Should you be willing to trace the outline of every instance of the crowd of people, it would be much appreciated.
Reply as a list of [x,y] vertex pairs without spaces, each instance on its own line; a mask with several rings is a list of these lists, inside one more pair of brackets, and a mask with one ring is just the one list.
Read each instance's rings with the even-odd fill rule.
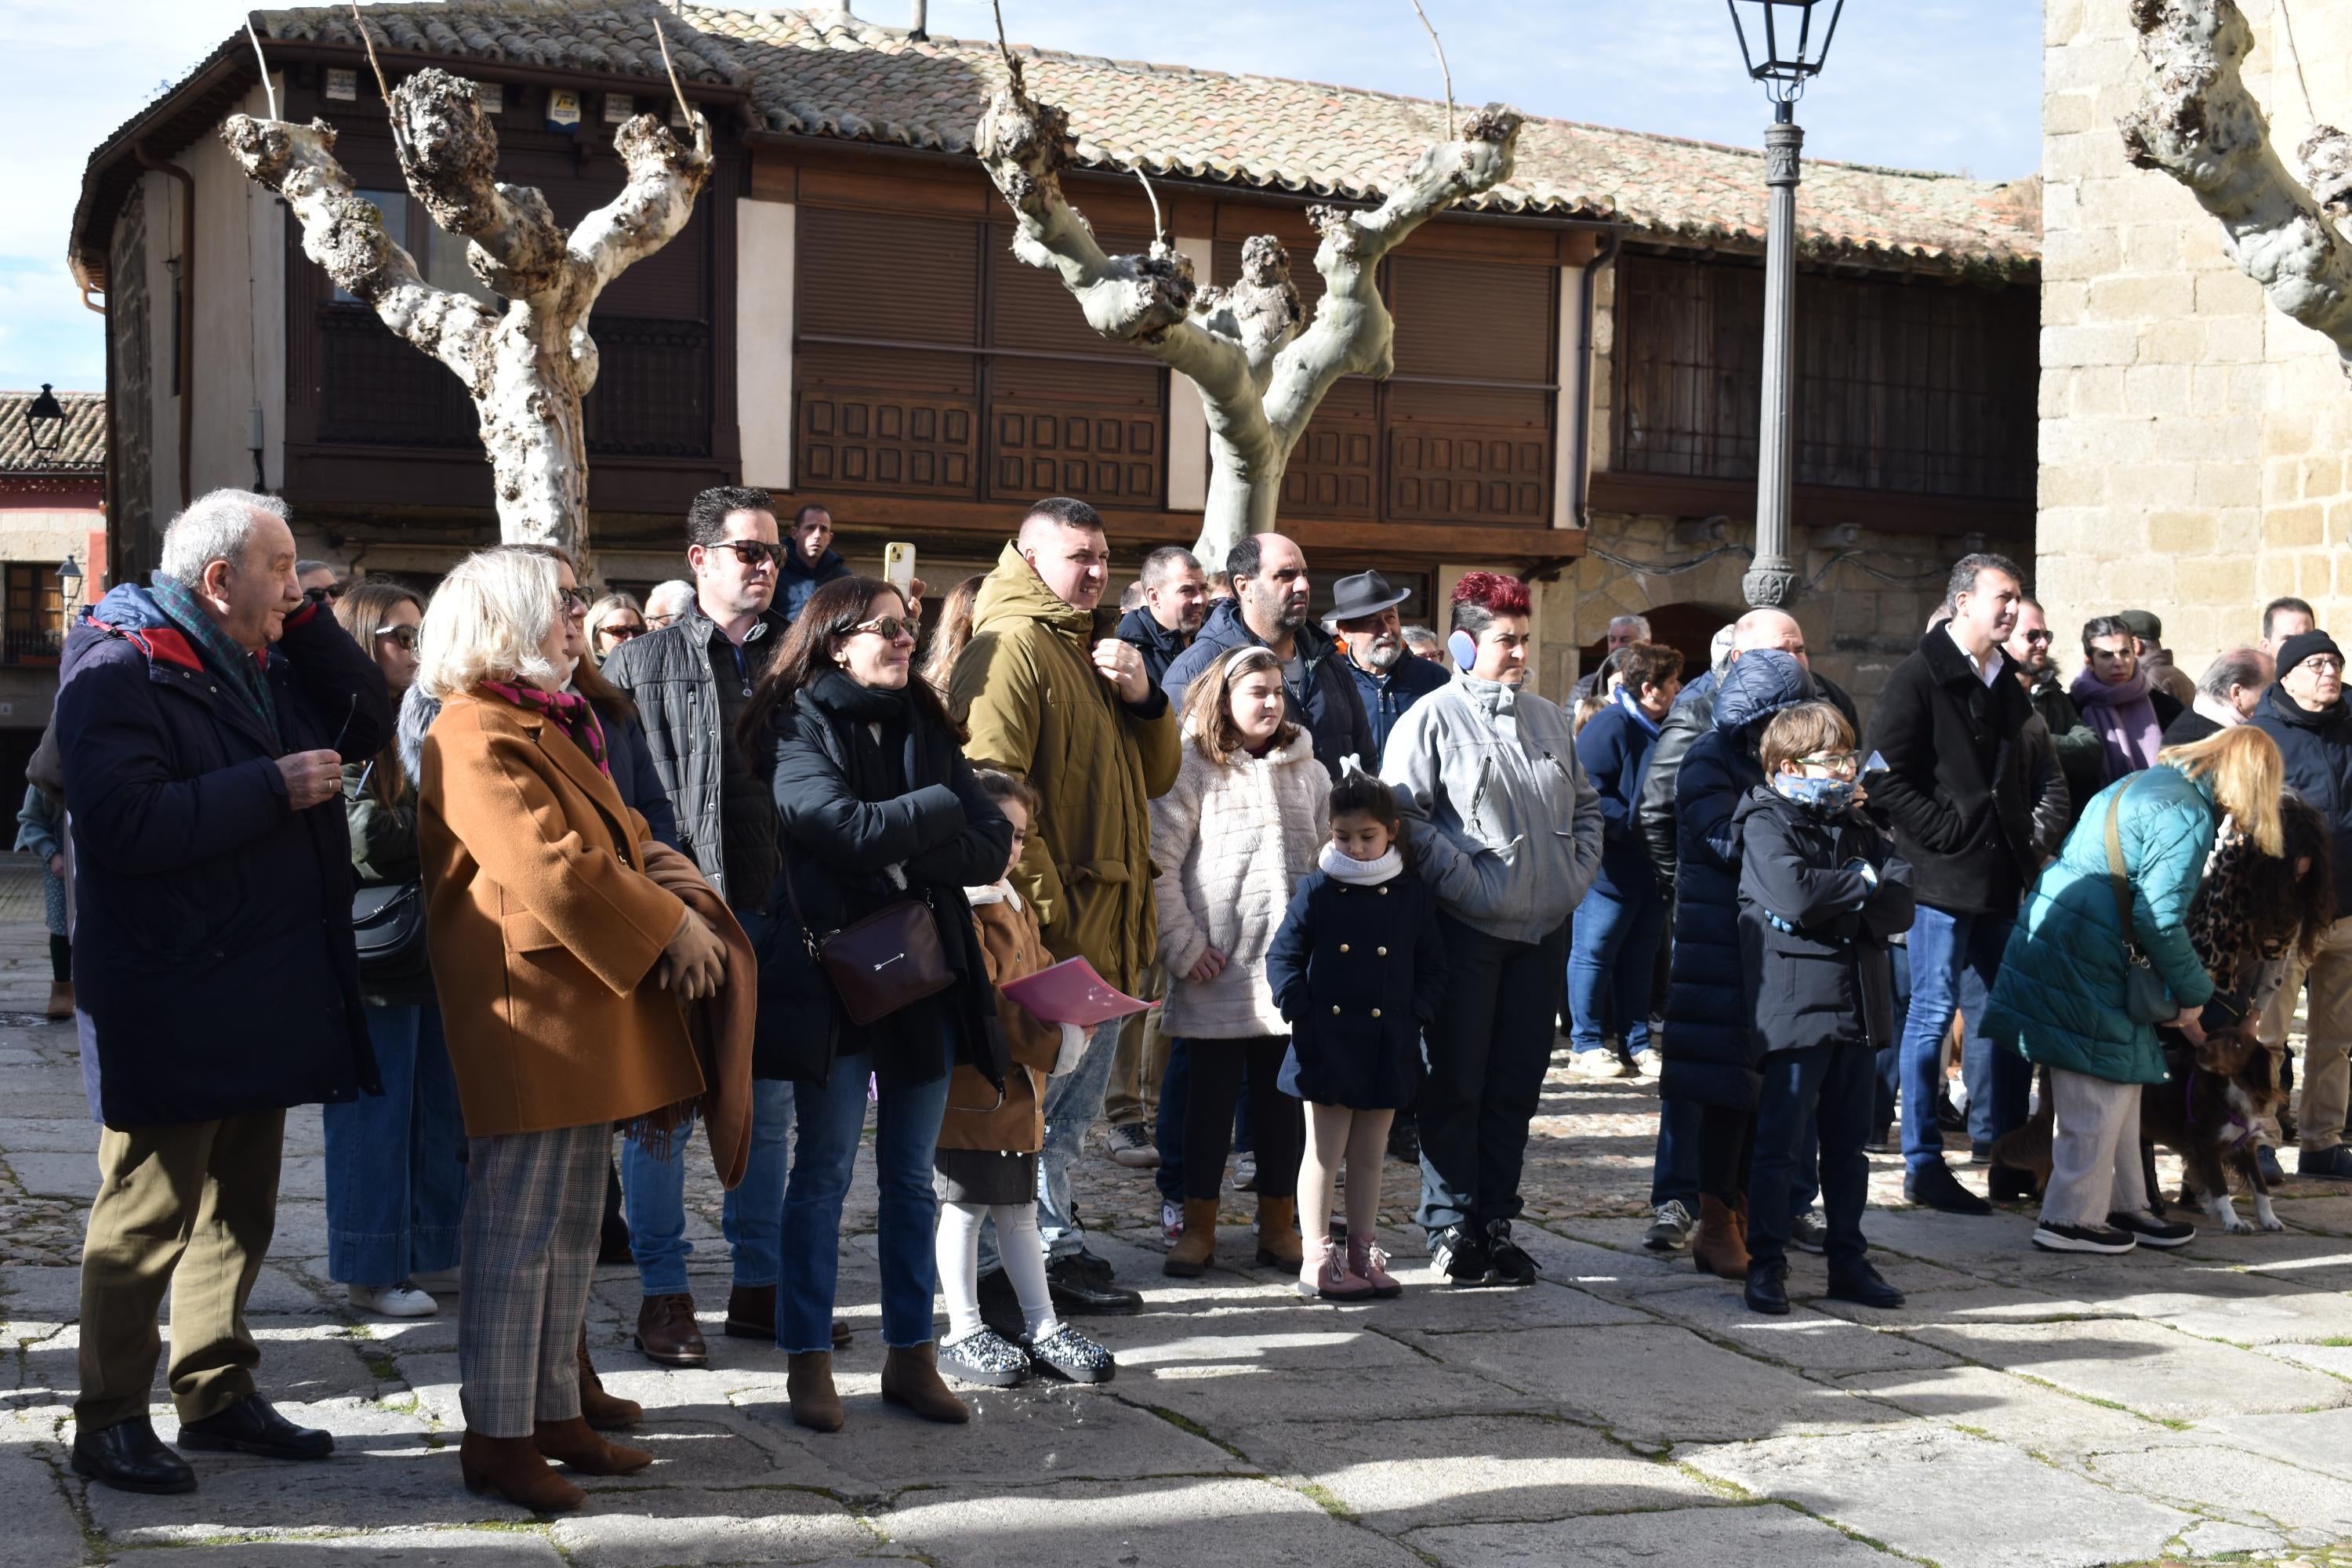
[[[652,1458],[611,1438],[644,1415],[600,1384],[583,1327],[593,1268],[629,1262],[642,1289],[633,1346],[657,1366],[709,1362],[688,1268],[685,1161],[698,1125],[721,1184],[730,1280],[722,1329],[783,1352],[791,1419],[819,1433],[847,1422],[833,1364],[854,1337],[835,1311],[845,1202],[871,1121],[884,1401],[940,1424],[970,1418],[955,1386],[1114,1377],[1115,1352],[1076,1321],[1136,1313],[1143,1297],[1090,1247],[1070,1177],[1090,1134],[1159,1185],[1170,1277],[1215,1266],[1229,1182],[1255,1194],[1248,1255],[1314,1300],[1381,1300],[1407,1289],[1376,1227],[1383,1159],[1413,1161],[1433,1286],[1527,1286],[1540,1266],[1515,1237],[1528,1146],[1563,1019],[1576,1078],[1656,1077],[1660,1103],[1648,1245],[1738,1283],[1754,1310],[1785,1314],[1790,1248],[1826,1253],[1832,1297],[1899,1308],[1864,1239],[1869,1152],[1901,1150],[1909,1199],[1958,1214],[1991,1212],[1946,1159],[1956,1122],[1980,1161],[2027,1121],[2040,1067],[2049,1171],[1992,1163],[1990,1198],[2042,1201],[2035,1246],[2098,1254],[2185,1241],[2142,1182],[2137,1095],[2221,1033],[2281,1048],[2294,995],[2312,992],[2302,1115],[2263,1137],[2298,1141],[2300,1174],[2352,1178],[2344,1130],[2352,1021],[2352,924],[2334,913],[2352,831],[2352,735],[2338,648],[2294,599],[2264,609],[2262,639],[2188,682],[2145,611],[2092,619],[2071,685],[2013,563],[1971,554],[1864,725],[1780,610],[1741,616],[1695,675],[1630,616],[1567,706],[1531,690],[1528,585],[1483,571],[1453,584],[1440,646],[1377,571],[1341,578],[1318,620],[1306,552],[1279,533],[1244,539],[1213,574],[1181,548],[1150,552],[1126,605],[1104,606],[1114,547],[1091,507],[1059,497],[1029,507],[992,569],[943,593],[854,573],[820,505],[782,521],[765,491],[719,486],[687,509],[687,579],[590,601],[575,561],[544,545],[480,551],[425,593],[301,560],[281,500],[218,490],[173,521],[149,584],[116,585],[69,632],[55,722],[19,824],[58,882],[58,1001],[79,1026],[102,1172],[85,1244],[74,1469],[110,1487],[184,1492],[196,1473],[147,1419],[167,1289],[179,1448],[318,1459],[333,1442],[270,1406],[244,1310],[271,1238],[287,1108],[324,1105],[330,1273],[361,1314],[425,1317],[457,1296],[465,1484],[546,1512],[583,1506],[572,1475],[628,1475]],[[1076,959],[1144,1009],[1062,1016],[1044,972]]]

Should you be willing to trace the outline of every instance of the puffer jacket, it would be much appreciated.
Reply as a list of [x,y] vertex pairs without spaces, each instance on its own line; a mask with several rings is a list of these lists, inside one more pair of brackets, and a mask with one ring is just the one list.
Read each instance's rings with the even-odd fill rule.
[[[1368,769],[1374,765],[1380,749],[1358,687],[1333,637],[1310,622],[1297,628],[1294,650],[1304,665],[1305,696],[1286,689],[1286,716],[1312,734],[1316,758],[1334,779],[1339,776],[1342,759],[1353,755]],[[1237,600],[1228,599],[1214,603],[1192,645],[1169,665],[1161,683],[1171,703],[1181,710],[1191,680],[1213,663],[1243,647],[1265,646],[1241,617]]]
[[1102,977],[1133,995],[1156,953],[1150,800],[1171,786],[1181,763],[1178,724],[1161,689],[1151,687],[1139,703],[1124,703],[1091,663],[1093,644],[1114,636],[1116,615],[1076,608],[1054,595],[1010,542],[974,600],[974,634],[957,661],[950,683],[950,708],[970,731],[965,752],[973,762],[1030,778],[1045,802],[1013,882],[1037,911],[1057,960],[1083,954]]
[[[1714,726],[1712,717],[1720,682],[1736,662],[1719,675],[1711,670],[1685,685],[1663,723],[1643,773],[1636,815],[1641,838],[1661,882],[1671,888],[1675,877],[1677,843],[1675,808],[1676,775],[1689,749]],[[1859,737],[1862,731],[1855,704],[1850,694],[1826,675],[1811,674],[1811,695],[1836,707]]]
[[2328,827],[2332,864],[2340,909],[2352,910],[2352,701],[2344,700],[2316,712],[2302,708],[2281,685],[2274,684],[2247,721],[2271,736],[2283,754],[2285,784],[2322,816]]
[[[1298,880],[1314,871],[1328,830],[1329,778],[1314,759],[1312,739],[1303,728],[1261,758],[1242,753],[1217,764],[1189,737],[1175,784],[1150,805],[1160,953],[1169,981],[1161,1026],[1171,1037],[1226,1039],[1284,1036],[1289,1032],[1267,978],[1266,958]],[[1199,984],[1187,976],[1211,946],[1224,955],[1225,963],[1213,979]]]
[[1767,648],[1748,652],[1725,674],[1712,699],[1712,723],[1681,759],[1671,816],[1676,838],[1673,938],[1661,1054],[1660,1096],[1742,1110],[1754,1106],[1759,1085],[1748,1038],[1750,1022],[1742,988],[1738,910],[1741,845],[1734,816],[1748,792],[1765,782],[1754,748],[1772,714],[1811,699],[1811,689],[1794,656]]
[[1741,979],[1749,1014],[1751,1060],[1773,1052],[1830,1047],[1879,1049],[1897,1041],[1889,938],[1908,931],[1916,912],[1906,863],[1891,856],[1887,839],[1861,812],[1850,809],[1831,819],[1790,803],[1768,784],[1759,784],[1738,805],[1733,827],[1742,842],[1738,914],[1742,952]]
[[1394,788],[1417,862],[1438,893],[1442,911],[1488,935],[1524,945],[1540,942],[1567,921],[1599,873],[1603,830],[1597,795],[1576,756],[1572,722],[1567,711],[1533,692],[1458,673],[1446,687],[1418,700],[1391,731],[1380,775]]
[[1983,1022],[1986,1036],[2039,1063],[2116,1083],[2162,1083],[2168,1077],[2155,1027],[2132,1020],[2126,1009],[2126,952],[2105,846],[2105,816],[2120,794],[2118,827],[2137,944],[2179,1005],[2201,1007],[2215,989],[2190,944],[2185,922],[2215,842],[2220,814],[2207,782],[2190,780],[2176,766],[2162,763],[2111,785],[2088,804],[2056,862],[2042,872],[2012,929]]

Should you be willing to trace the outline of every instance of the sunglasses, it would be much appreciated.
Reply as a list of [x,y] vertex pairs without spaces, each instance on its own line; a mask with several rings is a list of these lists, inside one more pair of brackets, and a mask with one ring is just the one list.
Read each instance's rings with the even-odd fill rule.
[[2036,631],[2029,631],[2022,634],[2023,638],[2030,646],[2053,641],[2053,634],[2047,629]]
[[387,626],[377,627],[372,636],[380,638],[391,638],[401,649],[413,651],[419,644],[419,627],[405,626]]
[[782,546],[755,540],[721,541],[706,548],[712,550],[725,550],[733,552],[742,565],[749,569],[756,569],[762,564],[775,564],[784,557]]
[[896,641],[902,636],[912,641],[919,637],[919,620],[913,617],[884,616],[852,626],[845,635],[854,636],[862,633],[874,633],[887,641]]
[[568,616],[583,616],[590,604],[585,594],[575,588],[563,588],[558,590],[558,601],[564,614]]
[[608,641],[626,640],[646,634],[649,628],[643,626],[607,626],[600,628],[598,636]]

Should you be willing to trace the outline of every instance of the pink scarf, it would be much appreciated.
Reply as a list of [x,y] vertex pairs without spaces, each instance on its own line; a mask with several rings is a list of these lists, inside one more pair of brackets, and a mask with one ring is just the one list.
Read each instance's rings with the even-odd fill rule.
[[2087,722],[2104,742],[2104,782],[2112,783],[2153,765],[2161,745],[2161,731],[2149,696],[2150,679],[2148,668],[2142,664],[2128,681],[2116,685],[2104,684],[2088,668],[2077,676],[2070,689]]

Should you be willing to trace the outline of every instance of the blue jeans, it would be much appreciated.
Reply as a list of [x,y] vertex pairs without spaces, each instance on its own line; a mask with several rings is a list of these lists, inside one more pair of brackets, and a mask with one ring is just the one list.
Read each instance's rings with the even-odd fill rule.
[[[1982,1016],[2013,921],[2010,916],[1953,912],[1921,903],[1908,935],[1911,994],[1903,1030],[1901,1052],[1903,1138],[1907,1171],[1913,1176],[1943,1161],[1943,1137],[1936,1114],[1943,1040],[1957,1012],[1966,1009],[1972,1027]],[[2032,1080],[2032,1067],[2021,1058],[2006,1050],[1992,1053],[1987,1098],[1991,1136],[1997,1137],[2024,1121]]]
[[457,1265],[466,1184],[463,1117],[437,1005],[365,1008],[364,1016],[385,1092],[323,1107],[330,1279],[339,1283],[381,1288]]
[[[777,1344],[789,1354],[830,1350],[840,1248],[840,1218],[866,1120],[871,1053],[837,1056],[824,1085],[797,1084],[797,1140],[782,1207],[783,1278],[777,1293]],[[942,1074],[926,1084],[881,1090],[877,1104],[876,1166],[883,1331],[887,1346],[908,1349],[934,1339],[934,1155],[950,1087],[942,1040]]]
[[1656,954],[1665,927],[1666,904],[1654,888],[1621,899],[1595,887],[1578,908],[1566,973],[1573,1020],[1572,1047],[1580,1053],[1601,1049],[1612,1024],[1628,1054],[1649,1049],[1649,1025]]
[[1687,1212],[1696,1215],[1699,1208],[1697,1150],[1705,1108],[1696,1100],[1662,1097],[1650,1202],[1654,1209],[1669,1201],[1680,1202]]
[[[722,1201],[722,1230],[730,1247],[734,1287],[751,1288],[774,1285],[779,1279],[779,1243],[794,1105],[794,1087],[789,1080],[760,1079],[754,1082],[752,1127],[744,1178]],[[629,1228],[631,1251],[646,1297],[689,1291],[687,1259],[694,1248],[684,1234],[685,1147],[690,1127],[672,1135],[667,1158],[659,1158],[634,1137],[624,1138],[621,1161],[625,1215]]]
[[1793,1178],[1817,1149],[1828,1236],[1826,1253],[1833,1275],[1861,1263],[1867,1250],[1860,1225],[1867,1197],[1868,1161],[1863,1151],[1873,1095],[1873,1054],[1864,1047],[1822,1046],[1766,1055],[1749,1184],[1748,1250],[1752,1262],[1785,1263],[1793,1199]]
[[[1042,1105],[1045,1124],[1038,1164],[1038,1230],[1047,1263],[1076,1255],[1085,1247],[1085,1230],[1075,1215],[1068,1173],[1080,1152],[1087,1130],[1101,1116],[1123,1019],[1112,1019],[1096,1027],[1079,1066],[1069,1074],[1048,1079]],[[980,1235],[979,1268],[983,1275],[1002,1266],[992,1220],[983,1225]],[[1163,1117],[1168,1090],[1162,1087]]]

